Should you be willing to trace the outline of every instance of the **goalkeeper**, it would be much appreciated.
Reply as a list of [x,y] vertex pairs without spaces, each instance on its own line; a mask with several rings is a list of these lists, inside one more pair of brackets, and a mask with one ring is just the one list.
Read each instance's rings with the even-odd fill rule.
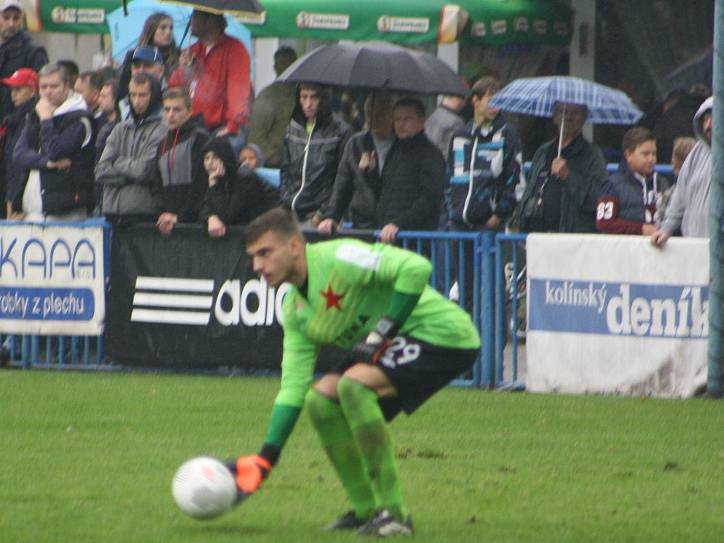
[[[276,462],[304,406],[351,503],[353,509],[326,527],[331,530],[347,529],[371,536],[411,535],[414,529],[401,492],[395,452],[387,423],[401,411],[410,414],[436,392],[473,365],[480,347],[479,335],[468,314],[427,285],[432,266],[424,257],[392,246],[342,238],[308,245],[289,210],[276,208],[258,217],[245,229],[247,249],[255,270],[274,288],[287,281],[291,286],[283,302],[283,352],[281,386],[273,406],[266,437],[259,455],[242,457],[232,464],[241,498],[255,492]],[[346,360],[312,385],[314,370],[320,346],[331,344],[351,350]]]

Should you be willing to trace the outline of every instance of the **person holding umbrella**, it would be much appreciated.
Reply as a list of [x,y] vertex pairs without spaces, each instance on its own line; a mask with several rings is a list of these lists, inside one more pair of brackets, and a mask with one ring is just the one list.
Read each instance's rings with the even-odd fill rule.
[[585,105],[559,102],[554,105],[553,121],[559,131],[559,137],[542,145],[533,156],[527,187],[515,214],[514,225],[524,232],[596,233],[595,214],[598,194],[607,177],[605,160],[600,150],[582,136],[582,129],[587,117],[588,109]]

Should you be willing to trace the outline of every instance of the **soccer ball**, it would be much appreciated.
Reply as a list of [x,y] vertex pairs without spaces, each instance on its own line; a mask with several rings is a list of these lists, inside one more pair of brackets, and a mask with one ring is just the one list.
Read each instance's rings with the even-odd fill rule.
[[230,509],[236,499],[237,491],[234,477],[230,470],[220,461],[211,457],[197,457],[187,461],[179,467],[173,478],[172,485],[172,492],[175,502],[182,511],[193,518],[202,519],[207,519],[215,517]]

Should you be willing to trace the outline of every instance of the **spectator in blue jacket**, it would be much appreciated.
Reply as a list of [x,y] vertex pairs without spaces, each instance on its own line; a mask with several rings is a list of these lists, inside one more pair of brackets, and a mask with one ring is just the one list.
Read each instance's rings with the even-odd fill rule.
[[500,81],[492,77],[483,77],[473,85],[471,99],[474,111],[473,119],[453,135],[448,161],[452,176],[446,195],[449,223],[454,230],[471,231],[502,229],[517,205],[515,190],[521,178],[522,153],[516,130],[506,122],[499,110],[490,106],[490,101],[501,87]]

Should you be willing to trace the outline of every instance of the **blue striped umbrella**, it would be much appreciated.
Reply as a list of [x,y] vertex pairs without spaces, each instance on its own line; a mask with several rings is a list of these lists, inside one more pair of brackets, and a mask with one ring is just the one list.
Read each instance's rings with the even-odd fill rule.
[[643,114],[624,92],[591,81],[569,76],[551,76],[547,77],[525,78],[515,80],[496,93],[489,106],[506,111],[542,117],[552,117],[555,103],[559,102],[583,105],[588,108],[587,120],[595,124],[612,124],[631,125],[638,121]]

